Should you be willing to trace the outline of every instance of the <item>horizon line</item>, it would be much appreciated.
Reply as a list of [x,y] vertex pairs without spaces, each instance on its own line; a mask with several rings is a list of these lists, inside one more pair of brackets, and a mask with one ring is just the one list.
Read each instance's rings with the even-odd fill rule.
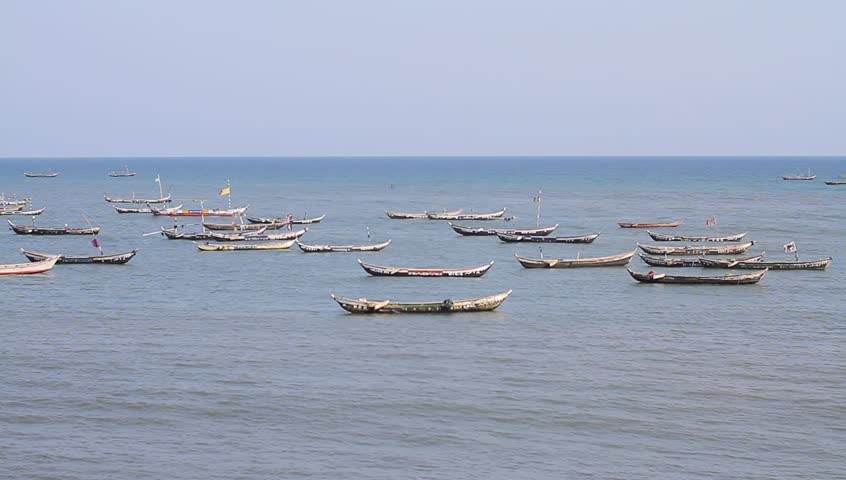
[[435,155],[415,154],[381,155],[228,155],[154,155],[132,156],[110,155],[75,156],[0,156],[0,161],[7,160],[64,160],[97,159],[188,159],[215,158],[224,159],[233,158],[256,159],[294,159],[309,158],[332,159],[359,159],[366,158],[385,159],[389,158],[432,159],[447,159],[451,158],[460,159],[494,158],[555,159],[614,158],[622,159],[629,158],[711,158],[715,159],[728,158],[805,158],[830,159],[845,158],[846,154],[840,155],[792,155],[788,154],[768,155],[703,155],[691,154],[669,155],[665,154],[659,155],[522,155],[518,154],[498,155],[473,154],[469,155],[459,155],[439,154]]

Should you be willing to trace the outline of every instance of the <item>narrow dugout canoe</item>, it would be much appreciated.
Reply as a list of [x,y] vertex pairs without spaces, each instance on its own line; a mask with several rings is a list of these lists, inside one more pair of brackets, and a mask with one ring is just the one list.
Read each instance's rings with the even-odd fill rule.
[[743,253],[754,245],[754,240],[746,243],[734,245],[717,246],[713,245],[691,245],[671,247],[667,246],[660,246],[637,244],[644,252],[654,255],[733,255]]
[[685,220],[681,219],[668,222],[618,222],[618,225],[623,228],[668,228],[677,227],[682,224]]
[[810,261],[765,261],[752,259],[735,261],[719,259],[712,259],[700,258],[702,267],[712,268],[745,269],[793,270],[825,270],[833,261],[832,257],[828,257]]
[[21,249],[21,253],[27,257],[32,262],[39,262],[54,257],[58,257],[58,264],[125,264],[131,260],[136,254],[137,250],[122,253],[105,255],[81,255],[51,254],[43,253]]
[[388,246],[391,242],[391,240],[376,244],[362,245],[309,245],[301,243],[297,240],[296,242],[300,249],[305,253],[318,253],[341,252],[368,252],[379,251]]
[[481,277],[493,266],[494,262],[492,261],[488,264],[480,266],[467,268],[418,268],[396,267],[384,266],[366,263],[358,259],[358,262],[367,273],[374,276],[418,277],[457,277],[462,278]]
[[521,229],[517,228],[500,229],[479,227],[467,227],[448,222],[449,226],[458,233],[465,236],[492,236],[501,234],[512,235],[541,236],[546,236],[553,232],[559,226],[557,224],[553,226],[534,228]]
[[578,236],[560,236],[556,237],[548,236],[526,235],[515,235],[511,234],[497,233],[497,235],[501,241],[511,243],[523,242],[538,243],[592,243],[601,233],[590,234]]
[[683,284],[699,284],[722,285],[742,285],[758,283],[764,276],[769,271],[765,269],[755,273],[741,274],[733,274],[717,276],[692,276],[670,275],[655,272],[643,273],[636,272],[630,269],[627,269],[630,275],[639,282],[644,283]]
[[736,242],[742,240],[747,234],[746,232],[734,235],[720,236],[690,236],[666,234],[655,232],[647,230],[648,235],[655,241],[676,241],[699,242]]
[[[699,267],[704,266],[701,257],[675,257],[653,256],[642,254],[640,254],[641,259],[647,264],[651,266],[668,267]],[[757,256],[751,256],[732,259],[727,259],[725,260],[731,262],[742,261],[753,261],[762,258],[762,254]]]
[[494,295],[469,299],[455,300],[447,299],[442,301],[398,302],[390,300],[368,300],[364,298],[356,299],[330,295],[343,309],[355,314],[390,313],[455,313],[492,311],[501,305],[511,293],[511,289],[506,292]]
[[515,254],[516,258],[521,265],[526,268],[570,268],[593,267],[620,266],[627,265],[636,253],[636,250],[633,251],[609,256],[568,259],[551,259],[523,257],[519,255]]
[[11,264],[0,264],[0,275],[36,274],[45,272],[53,268],[59,259],[57,255],[40,261],[34,262]]
[[275,250],[284,250],[288,249],[294,244],[294,240],[283,242],[271,242],[256,244],[232,244],[228,243],[224,244],[206,243],[194,243],[200,251],[247,251],[256,250],[260,251]]
[[[428,211],[416,213],[402,212],[387,210],[385,210],[385,214],[392,219],[427,219],[429,214]],[[462,213],[464,209],[457,209],[449,211],[444,210],[441,214],[444,215],[454,216]]]

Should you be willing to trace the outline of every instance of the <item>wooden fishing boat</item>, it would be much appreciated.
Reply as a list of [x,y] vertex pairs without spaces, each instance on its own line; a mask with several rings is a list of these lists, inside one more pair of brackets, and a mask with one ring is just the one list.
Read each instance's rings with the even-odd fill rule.
[[433,220],[465,221],[477,221],[500,220],[506,212],[506,208],[504,208],[499,211],[491,213],[477,214],[468,214],[460,213],[456,214],[452,212],[438,213],[427,213],[427,218]]
[[601,234],[598,233],[576,236],[557,237],[532,235],[517,235],[501,233],[497,233],[497,235],[501,241],[512,243],[521,242],[544,243],[591,243]]
[[45,272],[53,268],[59,259],[57,255],[37,262],[10,264],[0,264],[0,275],[34,274]]
[[133,250],[129,252],[106,255],[80,255],[50,254],[42,253],[21,249],[21,252],[32,262],[37,262],[45,260],[52,257],[58,257],[58,264],[125,264],[131,260],[136,254],[138,250]]
[[113,204],[113,207],[117,213],[124,214],[152,214],[152,209],[148,207],[134,208],[119,207]]
[[210,239],[221,241],[233,242],[244,241],[265,241],[269,240],[273,241],[288,240],[292,240],[303,236],[308,230],[307,228],[295,231],[288,231],[281,233],[266,234],[263,232],[257,232],[235,233],[225,234],[210,232]]
[[683,223],[684,219],[677,220],[666,222],[618,222],[618,225],[623,228],[668,228],[677,227]]
[[0,214],[5,213],[10,213],[20,211],[26,206],[24,205],[11,205],[7,206],[0,206]]
[[376,244],[362,245],[309,245],[301,243],[297,240],[297,244],[304,253],[316,253],[339,252],[370,252],[379,251],[387,247],[391,242],[391,240]]
[[[651,266],[668,267],[698,267],[703,266],[702,259],[701,257],[675,257],[653,256],[642,254],[640,254],[640,258],[647,264]],[[761,255],[727,259],[727,261],[754,261],[763,257]]]
[[797,180],[802,181],[802,180],[806,181],[815,180],[816,176],[811,174],[809,169],[807,175],[797,174],[788,175],[782,176],[783,180],[791,180],[795,181]]
[[643,273],[636,272],[630,269],[626,269],[633,278],[642,283],[686,284],[736,285],[754,284],[759,282],[769,270],[765,269],[759,272],[743,274],[733,274],[717,276],[691,276],[669,275],[655,272]]
[[692,245],[669,247],[671,246],[660,246],[637,244],[644,252],[654,255],[733,255],[743,253],[754,245],[754,241],[750,241],[742,244],[713,246],[714,245]]
[[699,242],[734,242],[739,241],[744,238],[747,234],[746,232],[738,234],[725,236],[690,236],[680,235],[664,234],[647,230],[648,235],[655,241],[676,241]]
[[16,199],[9,199],[4,196],[0,196],[0,206],[5,206],[28,205],[32,203],[32,198]]
[[272,250],[285,250],[290,248],[295,242],[294,240],[283,242],[271,242],[256,244],[234,244],[194,243],[200,251],[225,251]]
[[125,165],[123,171],[115,171],[108,173],[109,178],[110,177],[131,177],[136,175],[136,173],[132,172],[128,169],[128,165]]
[[172,195],[169,195],[157,198],[137,198],[133,197],[131,198],[109,197],[108,195],[104,195],[105,201],[111,203],[138,204],[157,204],[168,203],[172,201]]
[[258,223],[240,224],[235,222],[227,223],[223,223],[203,222],[203,226],[207,229],[215,231],[255,231],[278,230],[289,226],[289,223]]
[[737,260],[709,259],[704,258],[700,259],[702,267],[713,268],[742,269],[759,269],[782,270],[824,270],[830,265],[833,260],[831,257],[808,261],[764,261],[759,259],[741,259]]
[[184,216],[193,217],[211,217],[216,216],[223,217],[240,216],[245,212],[248,207],[244,207],[227,209],[199,209],[195,210],[189,209],[183,209],[169,208],[159,209],[154,207],[150,207],[154,216],[167,216],[180,217]]
[[[288,220],[283,218],[257,217],[246,216],[246,218],[249,222],[257,224],[275,224],[280,223],[284,225],[288,225]],[[326,214],[320,215],[322,216],[310,218],[292,219],[290,223],[295,224],[311,224],[320,223],[325,218]]]
[[492,261],[488,264],[480,266],[467,268],[418,268],[394,267],[371,264],[363,262],[359,258],[358,262],[367,273],[374,276],[418,277],[458,277],[462,278],[479,277],[483,276],[493,265],[495,261]]
[[46,209],[46,207],[42,207],[41,209],[31,210],[4,211],[0,211],[0,215],[9,215],[30,216],[36,216],[42,214]]
[[621,266],[627,265],[635,254],[636,250],[633,251],[609,256],[586,258],[564,259],[556,259],[534,258],[525,257],[515,254],[516,258],[521,265],[526,268],[569,268],[592,267]]
[[212,234],[209,232],[186,232],[177,228],[173,228],[167,229],[161,226],[161,234],[171,240],[208,240],[212,239]]
[[101,229],[101,227],[70,227],[66,226],[62,227],[37,227],[33,225],[16,225],[10,221],[8,221],[11,229],[17,234],[40,235],[96,235]]
[[[427,219],[429,214],[428,211],[417,213],[411,213],[385,210],[385,214],[392,219]],[[463,209],[457,209],[449,211],[444,210],[441,214],[446,215],[454,216],[463,213]]]
[[846,180],[831,180],[823,182],[827,185],[846,185]]
[[448,222],[450,227],[459,234],[467,236],[492,236],[501,234],[508,235],[537,236],[546,236],[553,232],[559,226],[557,224],[553,226],[524,229],[511,228],[505,229],[501,229],[477,227],[470,227],[462,226]]
[[469,299],[455,300],[447,299],[442,301],[420,302],[398,302],[390,300],[368,300],[364,298],[354,299],[330,295],[343,309],[355,314],[386,313],[452,313],[471,312],[492,311],[501,305],[513,291],[509,290],[505,293]]
[[59,175],[59,172],[57,172],[53,171],[51,167],[46,173],[25,172],[24,174],[26,177],[37,178],[50,178],[55,177]]

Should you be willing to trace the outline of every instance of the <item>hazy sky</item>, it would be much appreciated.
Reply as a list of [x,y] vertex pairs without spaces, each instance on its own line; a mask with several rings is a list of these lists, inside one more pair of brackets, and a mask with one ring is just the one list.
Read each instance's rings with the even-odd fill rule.
[[708,0],[629,1],[361,0],[233,1],[0,0],[0,156],[320,155],[846,155],[846,1]]

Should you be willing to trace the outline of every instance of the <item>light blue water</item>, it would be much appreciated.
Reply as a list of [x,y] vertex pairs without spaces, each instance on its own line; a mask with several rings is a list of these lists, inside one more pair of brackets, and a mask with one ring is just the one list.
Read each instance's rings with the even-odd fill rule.
[[[127,266],[58,266],[46,275],[3,277],[0,358],[0,478],[621,478],[668,479],[689,478],[842,478],[846,449],[844,252],[846,187],[825,186],[821,180],[846,173],[846,159],[349,159],[219,159],[7,160],[0,162],[0,190],[34,197],[34,207],[48,206],[38,225],[86,224],[83,214],[104,228],[99,240],[107,251],[141,250]],[[517,225],[535,225],[534,193],[543,187],[543,224],[559,223],[560,236],[602,231],[594,245],[544,245],[545,257],[620,253],[649,240],[644,231],[617,228],[616,221],[687,218],[679,233],[706,233],[705,218],[716,215],[722,235],[747,231],[769,258],[785,258],[781,245],[796,240],[802,257],[834,256],[827,272],[772,272],[757,286],[733,287],[638,285],[621,268],[541,271],[521,269],[512,254],[538,255],[537,246],[504,244],[493,238],[458,237],[444,222],[389,220],[384,208],[410,211],[460,207],[482,213],[507,206]],[[231,177],[234,204],[249,204],[252,215],[328,215],[302,239],[307,243],[362,243],[390,238],[394,243],[381,253],[306,255],[298,251],[201,253],[189,242],[141,236],[172,220],[114,213],[102,194],[154,196],[157,173],[178,198],[205,199],[207,207],[226,205],[215,193]],[[357,297],[436,300],[494,293],[514,288],[513,296],[495,313],[442,316],[351,316],[329,299],[330,292]],[[405,266],[470,266],[496,260],[493,270],[480,279],[372,278],[359,269],[357,256],[382,264]],[[0,263],[23,261],[19,248],[65,253],[95,253],[87,237],[31,237],[5,232],[0,241]],[[812,168],[817,182],[784,182],[780,175]],[[21,173],[51,166],[62,173],[55,179],[27,179]],[[105,177],[126,163],[139,174],[133,178]],[[636,258],[633,269],[649,269]]]

